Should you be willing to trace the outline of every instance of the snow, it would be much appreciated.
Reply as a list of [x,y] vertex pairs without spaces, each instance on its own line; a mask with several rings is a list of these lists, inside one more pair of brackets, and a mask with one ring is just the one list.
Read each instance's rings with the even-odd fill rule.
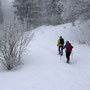
[[[90,69],[89,71],[90,65],[90,53],[89,55],[90,50],[90,46],[86,45],[82,45],[78,44],[76,36],[75,38],[71,28],[71,24],[64,24],[66,25],[50,26],[42,26],[34,30],[35,34],[34,33],[34,37],[32,40],[29,44],[27,48],[27,49],[23,55],[23,61],[24,65],[16,70],[8,71],[4,71],[0,70],[0,90],[90,90]],[[71,42],[74,47],[73,52],[71,56],[71,59],[70,64],[67,64],[66,62],[65,51],[64,54],[62,57],[58,54],[57,46],[57,42],[58,38],[61,34],[65,40],[65,41],[68,40]]]

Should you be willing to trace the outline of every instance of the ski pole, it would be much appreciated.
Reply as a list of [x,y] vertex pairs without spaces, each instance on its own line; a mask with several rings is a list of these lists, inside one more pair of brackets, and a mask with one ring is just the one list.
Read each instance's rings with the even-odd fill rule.
[[72,49],[71,56],[72,61],[73,59],[73,51]]
[[59,46],[57,46],[57,51],[59,51]]

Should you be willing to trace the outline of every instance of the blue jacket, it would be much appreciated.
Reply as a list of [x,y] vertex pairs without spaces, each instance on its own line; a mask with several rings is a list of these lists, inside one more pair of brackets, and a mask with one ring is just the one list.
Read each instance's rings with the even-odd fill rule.
[[[63,48],[64,50],[66,47],[66,46],[67,42]],[[67,50],[66,50],[66,52],[72,52]],[[71,44],[72,48],[74,47],[72,46]]]

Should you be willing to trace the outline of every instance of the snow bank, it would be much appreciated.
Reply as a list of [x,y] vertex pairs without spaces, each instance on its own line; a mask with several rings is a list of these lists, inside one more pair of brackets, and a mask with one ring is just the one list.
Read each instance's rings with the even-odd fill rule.
[[85,20],[87,21],[78,21],[76,22],[76,26],[72,27],[71,28],[74,34],[74,37],[77,37],[77,41],[82,44],[89,44],[90,46],[90,20]]

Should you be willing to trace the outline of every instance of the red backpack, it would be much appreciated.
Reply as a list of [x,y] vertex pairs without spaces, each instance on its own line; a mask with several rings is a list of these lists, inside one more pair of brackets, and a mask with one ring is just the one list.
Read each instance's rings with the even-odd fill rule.
[[72,49],[72,47],[70,43],[67,43],[66,45],[66,49],[67,51],[71,51]]

